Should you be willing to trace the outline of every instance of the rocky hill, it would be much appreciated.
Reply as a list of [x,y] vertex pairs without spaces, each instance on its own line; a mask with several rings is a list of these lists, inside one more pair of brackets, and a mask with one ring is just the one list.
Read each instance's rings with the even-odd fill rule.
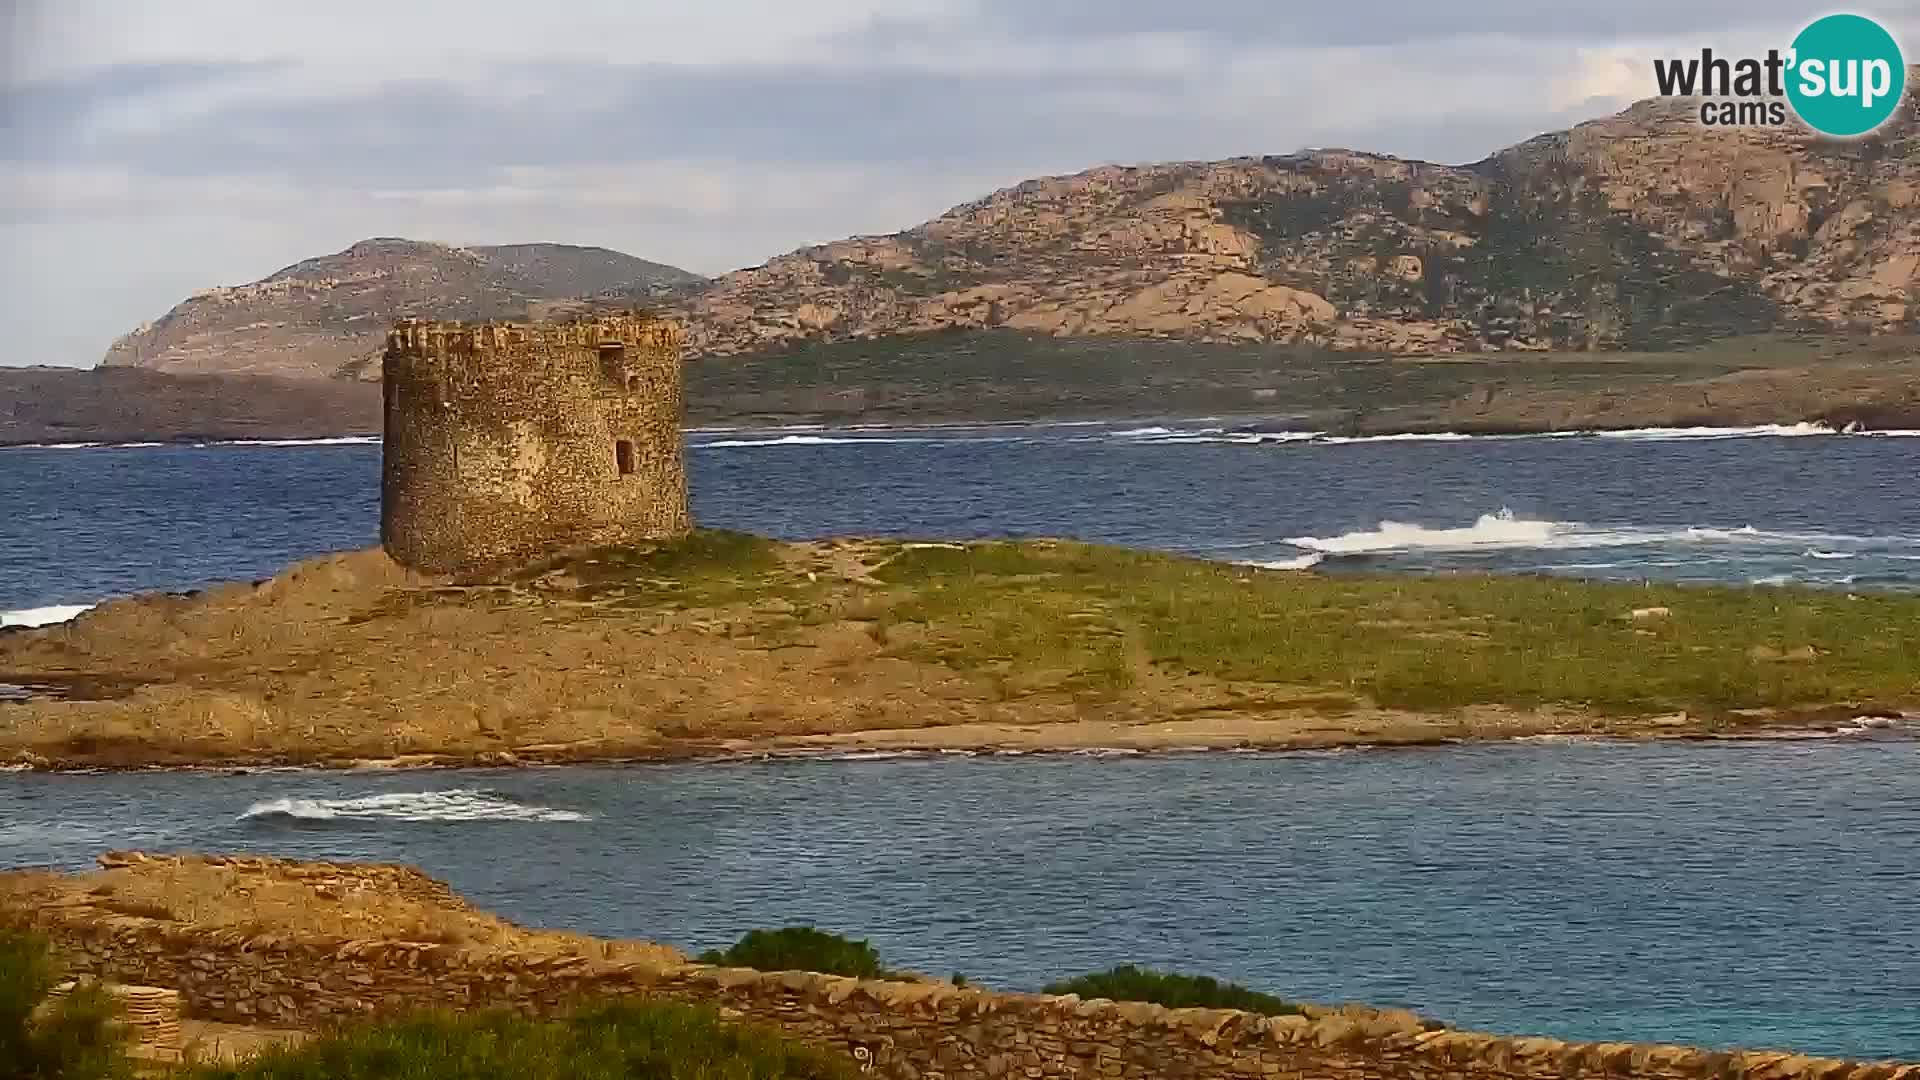
[[1920,325],[1920,125],[1912,108],[1867,141],[1820,140],[1801,129],[1706,129],[1685,102],[1653,100],[1611,117],[1525,142],[1470,165],[1450,167],[1337,149],[1215,162],[1103,168],[1009,187],[906,232],[811,247],[718,279],[689,304],[694,347],[713,354],[750,352],[799,340],[854,338],[957,326],[1013,328],[1053,335],[1134,335],[1291,342],[1394,352],[1520,349],[1659,348],[1764,329],[1893,330]]
[[804,345],[942,330],[995,329],[1050,336],[1282,343],[1395,354],[1501,350],[1671,349],[1731,335],[1768,331],[1883,332],[1920,330],[1920,99],[1868,140],[1828,141],[1802,129],[1703,128],[1688,103],[1662,99],[1506,149],[1468,166],[1446,166],[1338,149],[1197,163],[1105,167],[1008,187],[899,234],[857,237],[794,252],[698,286],[686,274],[599,250],[542,246],[460,249],[374,240],[250,285],[198,296],[115,346],[107,361],[171,369],[378,376],[368,363],[385,321],[412,310],[469,318],[641,303],[672,306],[686,318],[695,356],[785,352]]
[[110,366],[141,366],[176,373],[215,372],[304,377],[353,376],[378,377],[376,359],[387,325],[408,312],[463,319],[528,317],[554,301],[615,291],[637,297],[703,280],[687,271],[601,248],[551,244],[528,244],[465,248],[394,238],[364,240],[340,252],[303,261],[252,284],[205,290],[114,343],[104,362]]

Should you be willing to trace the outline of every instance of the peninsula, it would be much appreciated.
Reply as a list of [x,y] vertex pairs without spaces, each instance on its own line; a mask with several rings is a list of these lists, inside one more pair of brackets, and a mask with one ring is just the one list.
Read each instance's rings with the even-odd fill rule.
[[377,550],[311,560],[268,582],[113,601],[61,626],[0,634],[0,681],[34,688],[28,700],[0,705],[0,760],[41,767],[183,765],[536,763],[865,748],[1000,749],[1303,747],[1559,735],[1714,737],[1888,722],[1920,712],[1920,598],[1796,590],[1600,584],[1527,578],[1347,576],[1278,571],[1060,541],[961,544],[850,540],[787,544],[736,534],[700,531],[682,540],[580,551],[484,584],[408,571]]

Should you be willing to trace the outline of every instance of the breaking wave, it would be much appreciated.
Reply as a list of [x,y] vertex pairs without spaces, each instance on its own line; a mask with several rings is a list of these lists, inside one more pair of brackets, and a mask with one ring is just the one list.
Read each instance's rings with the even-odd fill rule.
[[1914,543],[1896,538],[1862,538],[1827,534],[1766,531],[1749,525],[1734,529],[1703,527],[1669,528],[1638,526],[1608,526],[1521,518],[1508,509],[1480,516],[1471,526],[1435,528],[1417,523],[1382,521],[1377,528],[1324,537],[1289,537],[1285,542],[1297,548],[1330,556],[1350,556],[1412,551],[1465,551],[1511,549],[1578,549],[1714,543],[1800,547],[1808,557],[1823,559],[1851,558],[1852,554],[1830,549],[1850,544]]
[[1860,433],[1855,429],[1839,430],[1821,423],[1804,422],[1793,424],[1771,424],[1742,427],[1692,427],[1632,429],[1594,432],[1600,438],[1658,440],[1828,436]]
[[789,446],[806,446],[881,443],[919,443],[942,441],[924,437],[869,436],[840,436],[789,434],[769,438],[747,439],[725,439],[701,442],[695,445],[707,448],[731,448]]
[[239,440],[224,440],[212,444],[220,446],[244,446],[279,447],[346,445],[379,445],[383,437],[374,435],[328,437],[279,439]]
[[69,621],[96,605],[90,604],[71,604],[67,605],[53,605],[0,612],[0,627],[21,627],[25,628],[49,626]]
[[591,821],[591,816],[580,812],[518,803],[496,793],[475,789],[454,789],[442,791],[406,792],[340,799],[280,798],[253,803],[239,816],[239,820],[448,822],[497,821],[555,823]]
[[1294,571],[1305,570],[1318,565],[1326,559],[1326,552],[1310,551],[1292,558],[1275,560],[1251,560],[1244,563],[1246,565],[1271,570]]
[[[1028,443],[1036,441],[1032,432],[1009,434],[996,428],[989,432],[978,429],[946,429],[930,426],[917,428],[835,429],[844,432],[871,430],[890,432],[886,434],[788,434],[770,437],[721,439],[692,442],[692,447],[709,449],[716,448],[798,447],[873,444],[926,444],[947,445],[993,443]],[[912,434],[894,434],[894,432],[916,432]]]
[[1576,430],[1534,433],[1482,434],[1442,431],[1347,436],[1307,430],[1246,430],[1217,427],[1191,428],[1152,426],[1109,432],[1108,438],[1155,444],[1211,443],[1248,445],[1275,444],[1346,445],[1374,443],[1492,441],[1585,438],[1636,441],[1674,441],[1810,437],[1814,436],[1901,437],[1920,436],[1920,431],[1898,430],[1866,430],[1851,426],[1841,430],[1815,421],[1790,424],[1770,424],[1735,427],[1658,427],[1612,430]]
[[233,447],[289,447],[345,445],[380,445],[383,437],[376,435],[347,436],[273,439],[243,439],[188,442],[139,441],[125,442],[109,442],[87,441],[82,442],[13,444],[0,449],[33,450],[65,450],[88,449],[120,450],[125,449]]

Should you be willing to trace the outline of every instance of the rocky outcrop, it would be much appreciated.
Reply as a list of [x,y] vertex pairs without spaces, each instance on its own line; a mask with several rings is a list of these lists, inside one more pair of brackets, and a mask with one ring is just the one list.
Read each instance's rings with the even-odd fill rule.
[[635,297],[702,280],[688,272],[602,248],[544,244],[463,248],[403,239],[383,238],[363,241],[337,253],[303,261],[253,284],[204,290],[115,342],[103,362],[110,366],[138,366],[176,373],[247,373],[299,377],[379,377],[377,360],[392,322],[409,314],[466,320],[537,317],[550,302],[618,290]]

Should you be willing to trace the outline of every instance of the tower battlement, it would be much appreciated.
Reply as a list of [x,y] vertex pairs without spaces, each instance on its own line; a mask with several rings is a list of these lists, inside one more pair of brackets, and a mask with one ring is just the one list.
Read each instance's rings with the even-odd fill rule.
[[547,323],[469,323],[415,319],[398,321],[387,336],[386,354],[401,361],[427,362],[470,361],[491,357],[512,361],[574,349],[595,349],[616,344],[677,361],[685,336],[677,323],[640,313],[626,313]]
[[425,571],[470,573],[493,571],[576,545],[625,543],[683,535],[689,530],[682,442],[681,330],[672,323],[639,312],[542,323],[464,323],[405,319],[390,330],[383,362],[385,401],[382,542],[398,561]]

